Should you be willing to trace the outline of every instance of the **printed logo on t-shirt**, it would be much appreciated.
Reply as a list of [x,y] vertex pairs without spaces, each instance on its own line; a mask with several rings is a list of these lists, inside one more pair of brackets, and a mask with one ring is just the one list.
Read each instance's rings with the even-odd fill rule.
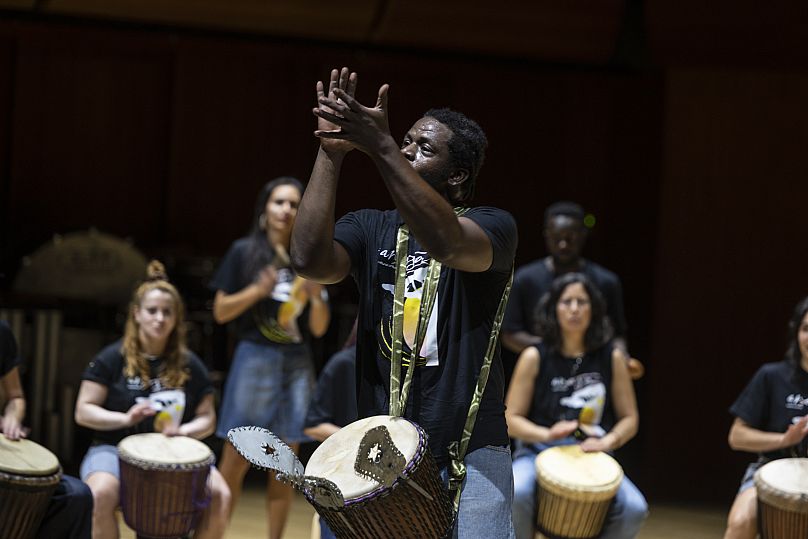
[[148,388],[139,376],[126,377],[126,389],[134,391],[143,391],[148,389],[151,392],[161,391],[163,388],[159,378],[155,378],[151,379]]
[[558,403],[569,411],[563,414],[563,418],[577,418],[581,424],[595,427],[599,426],[603,416],[606,397],[606,387],[599,372],[593,373],[583,373],[569,378],[561,377],[554,377],[551,381],[551,391],[556,392],[563,392],[572,391],[569,395],[561,398]]
[[791,394],[786,397],[786,403],[785,405],[787,409],[798,410],[802,410],[808,407],[808,397],[805,397],[797,392],[796,394]]
[[[417,328],[424,282],[426,277],[430,259],[426,251],[417,251],[413,254],[407,256],[404,298],[404,310],[403,331],[404,341],[402,361],[405,366],[409,364],[413,353],[411,349],[413,345]],[[390,359],[392,352],[392,325],[394,282],[382,282],[381,286],[383,295],[382,312],[379,329],[379,347],[383,356]],[[439,365],[437,341],[437,316],[440,298],[437,294],[420,351],[416,362],[417,366],[435,366]],[[395,251],[380,250],[378,264],[388,267],[394,267]],[[395,278],[395,273],[382,272]]]
[[270,295],[271,299],[278,303],[258,302],[253,309],[255,323],[262,335],[271,341],[284,344],[301,341],[301,335],[297,321],[308,300],[303,284],[306,280],[296,275],[290,268],[278,268],[277,273],[277,281]]

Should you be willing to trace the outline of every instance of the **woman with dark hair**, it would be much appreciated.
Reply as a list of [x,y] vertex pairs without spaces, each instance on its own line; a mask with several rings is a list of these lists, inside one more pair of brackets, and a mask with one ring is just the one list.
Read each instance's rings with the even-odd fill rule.
[[[128,435],[159,431],[168,436],[180,435],[203,439],[213,433],[216,423],[213,390],[205,366],[195,354],[187,349],[184,316],[184,304],[177,290],[167,279],[163,265],[153,260],[147,268],[147,279],[135,291],[129,309],[123,338],[99,352],[84,372],[77,399],[75,419],[78,424],[93,430],[93,443],[81,463],[80,474],[92,492],[94,500],[92,531],[94,538],[112,539],[120,536],[115,511],[119,504],[120,478],[117,444]],[[211,502],[194,534],[194,538],[221,538],[224,534],[229,512],[230,496],[228,485],[214,466],[210,473]],[[168,412],[156,413],[151,400],[159,393],[173,391],[182,392],[184,405],[179,405],[179,421],[173,421]]]
[[[331,319],[324,286],[297,276],[290,266],[288,253],[291,233],[303,189],[300,181],[290,177],[279,177],[267,183],[257,197],[251,233],[234,242],[222,261],[210,285],[216,291],[213,308],[214,319],[220,324],[235,321],[238,341],[224,390],[217,435],[225,439],[230,428],[251,425],[268,428],[298,452],[300,442],[307,440],[303,432],[303,424],[315,383],[314,368],[308,344],[308,336],[321,337],[325,332]],[[278,481],[268,473],[267,506],[271,538],[281,538],[292,499],[292,488]],[[233,508],[239,497],[244,477],[250,465],[230,444],[225,442],[220,467],[233,495]]]
[[757,534],[757,493],[754,483],[754,474],[763,464],[779,458],[808,456],[808,296],[796,305],[788,329],[787,349],[783,360],[762,365],[729,410],[735,417],[729,433],[729,445],[734,450],[745,451],[758,454],[758,459],[748,466],[729,514],[725,539],[753,539]]
[[[513,520],[517,538],[533,538],[537,504],[535,461],[536,454],[552,446],[580,443],[582,450],[613,452],[636,435],[639,418],[634,391],[622,350],[613,346],[611,326],[605,314],[605,303],[600,293],[591,281],[582,273],[568,273],[556,279],[538,307],[538,332],[543,341],[525,349],[519,356],[506,399],[506,414],[509,435],[518,441],[513,463],[514,487]],[[601,539],[628,539],[636,536],[647,514],[647,505],[643,496],[628,478],[624,478],[607,516]]]

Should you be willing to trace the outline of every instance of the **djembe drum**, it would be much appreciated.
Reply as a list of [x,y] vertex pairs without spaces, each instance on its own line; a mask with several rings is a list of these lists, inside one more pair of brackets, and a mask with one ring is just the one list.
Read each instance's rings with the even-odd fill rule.
[[214,455],[205,444],[192,438],[181,436],[170,437],[157,433],[130,435],[118,444],[120,468],[120,502],[126,524],[137,532],[138,536],[157,539],[183,537],[198,525],[203,512],[210,503],[210,492],[207,482],[211,467],[214,463]]
[[786,458],[770,462],[758,469],[754,476],[754,481],[757,492],[759,513],[758,524],[761,539],[804,539],[808,537],[808,458]]
[[610,503],[616,494],[623,477],[622,467],[611,457],[603,452],[585,453],[577,444],[550,448],[541,452],[536,458],[535,463],[538,486],[538,513],[537,522],[539,531],[547,536],[575,539],[594,538],[601,532]]
[[10,441],[0,433],[0,535],[6,539],[29,539],[36,532],[46,511],[49,501],[61,478],[61,468],[55,455],[45,448],[29,440]]
[[[305,469],[305,477],[326,478],[338,487],[344,498],[343,507],[325,507],[309,496],[309,500],[337,537],[364,538],[373,539],[382,537],[443,538],[451,527],[453,518],[452,506],[435,462],[428,449],[426,434],[418,425],[404,418],[387,416],[375,416],[351,423],[324,441],[311,456]],[[400,459],[403,470],[389,486],[384,486],[385,480],[378,481],[356,471],[367,462],[392,459],[392,455]],[[385,441],[383,433],[385,428],[390,438]],[[389,464],[390,469],[399,469],[399,465]]]

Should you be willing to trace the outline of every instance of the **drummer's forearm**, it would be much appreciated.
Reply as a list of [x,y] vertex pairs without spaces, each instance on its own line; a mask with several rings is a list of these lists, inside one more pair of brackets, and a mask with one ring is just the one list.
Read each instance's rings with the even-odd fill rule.
[[783,433],[767,432],[756,429],[746,426],[741,427],[734,425],[730,432],[728,441],[731,448],[737,451],[744,451],[754,453],[760,453],[778,450],[784,448],[783,437]]
[[129,427],[129,418],[126,413],[112,411],[104,408],[99,405],[88,403],[80,403],[76,408],[74,416],[77,424],[84,427],[100,431],[108,431]]
[[21,424],[25,416],[26,405],[24,397],[16,397],[10,399],[6,404],[3,416],[6,417],[13,417]]
[[506,415],[509,437],[529,443],[543,443],[551,440],[550,429],[539,425],[522,416],[516,415]]
[[303,430],[304,434],[317,441],[323,441],[338,431],[341,428],[335,424],[328,422],[324,422],[312,427],[308,427]]
[[637,416],[632,415],[620,419],[608,433],[603,437],[609,440],[611,448],[611,450],[615,450],[623,446],[637,434],[639,421]]
[[181,435],[187,436],[198,439],[203,439],[211,435],[215,430],[215,420],[208,416],[197,416],[192,420],[181,425],[178,432]]

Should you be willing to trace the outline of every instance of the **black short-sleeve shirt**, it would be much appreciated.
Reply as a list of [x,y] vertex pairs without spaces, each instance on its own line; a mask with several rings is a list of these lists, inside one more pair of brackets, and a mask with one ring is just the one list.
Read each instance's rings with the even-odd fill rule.
[[[433,314],[428,323],[425,341],[420,351],[405,415],[420,425],[429,434],[429,446],[439,465],[448,463],[448,444],[460,439],[484,357],[496,312],[512,270],[517,241],[516,223],[509,213],[493,207],[476,207],[463,215],[479,225],[489,237],[493,250],[492,266],[486,271],[477,273],[442,267]],[[344,246],[351,259],[351,271],[360,291],[360,308],[357,343],[358,412],[360,417],[389,413],[390,338],[394,287],[396,274],[395,257],[397,230],[404,223],[398,212],[366,209],[348,214],[338,221],[335,228],[335,239]],[[497,345],[468,451],[487,445],[507,445],[509,441],[504,416],[504,374]],[[411,235],[408,247],[405,301],[405,362],[411,354],[408,346],[418,310],[424,279],[431,257]]]
[[[808,414],[808,372],[801,369],[795,369],[787,360],[762,365],[730,408],[730,413],[746,422],[750,427],[767,432],[783,433],[797,419]],[[795,456],[806,457],[806,446],[808,438],[795,448],[788,448],[763,454],[766,459],[772,459]]]
[[[277,268],[277,281],[270,295],[249,308],[236,319],[237,337],[241,339],[262,344],[286,344],[302,342],[304,333],[298,325],[298,319],[305,321],[301,316],[303,309],[297,300],[297,292],[302,283],[293,270],[288,267]],[[208,287],[214,291],[220,290],[228,294],[235,294],[254,281],[257,275],[246,275],[251,238],[241,238],[233,243],[222,260]]]
[[[139,376],[131,377],[125,376],[124,371],[125,360],[121,348],[123,342],[119,340],[101,350],[95,358],[91,361],[83,374],[82,379],[98,383],[107,387],[108,393],[106,400],[102,405],[105,409],[118,412],[126,412],[135,404],[138,397],[148,398],[152,393],[168,389],[181,389],[164,386],[158,375],[163,363],[162,357],[151,360],[150,384],[145,384]],[[213,391],[205,366],[193,352],[188,352],[187,365],[190,376],[183,388],[185,395],[185,407],[181,423],[186,423],[195,417],[197,407],[203,398]],[[111,444],[115,445],[126,436],[154,431],[155,417],[147,417],[138,424],[128,428],[108,431],[94,431],[93,443]]]

